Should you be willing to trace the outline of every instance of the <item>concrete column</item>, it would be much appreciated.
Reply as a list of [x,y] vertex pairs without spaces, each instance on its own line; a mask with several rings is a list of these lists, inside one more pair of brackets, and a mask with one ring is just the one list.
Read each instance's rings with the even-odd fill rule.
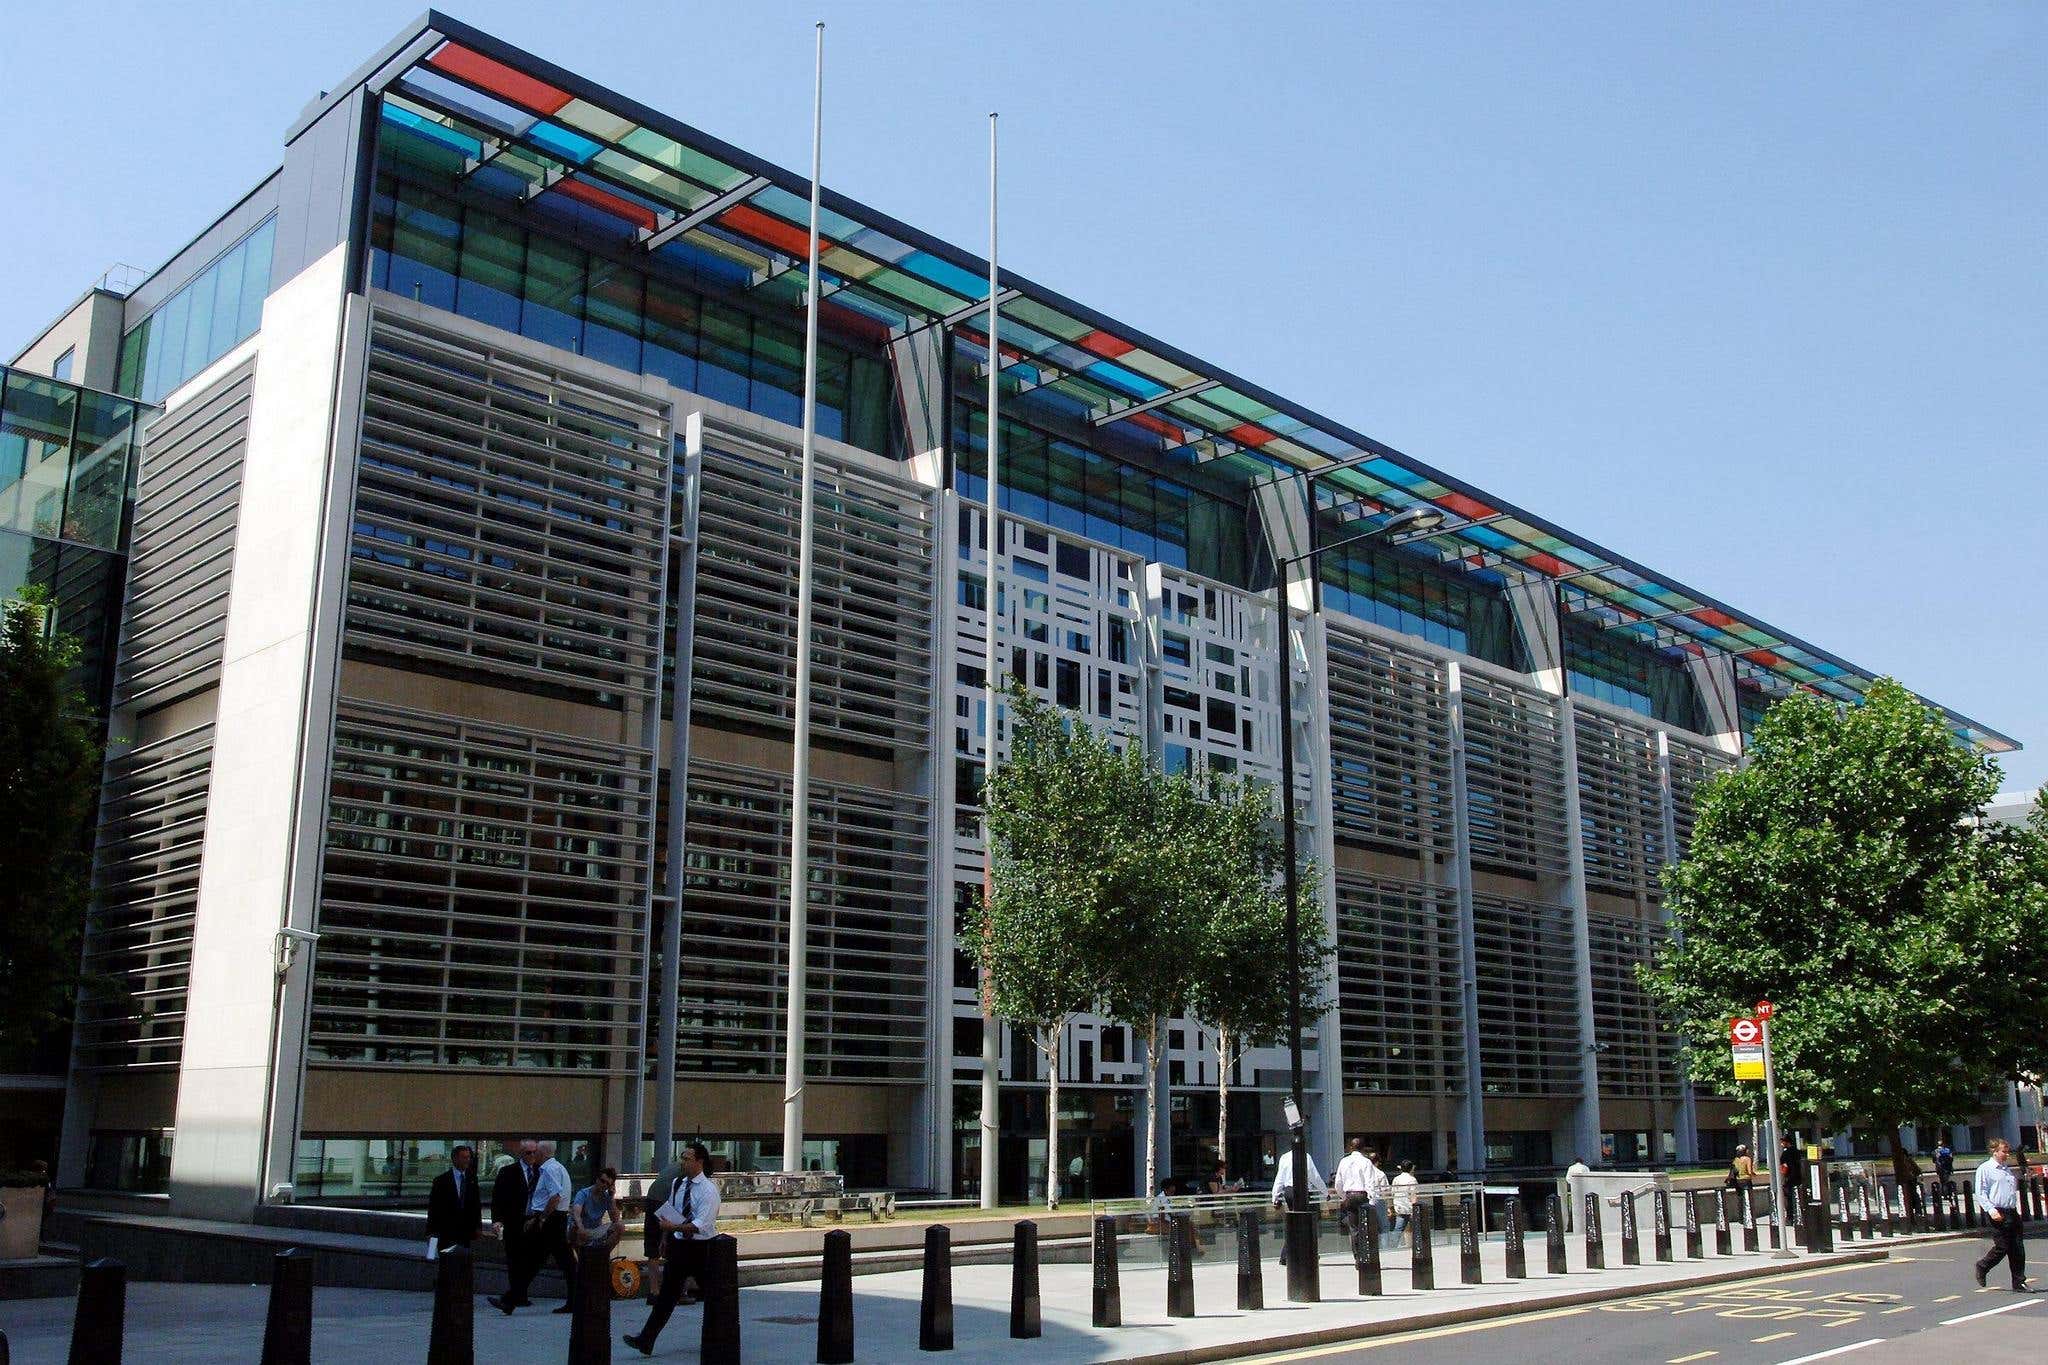
[[[1676,1088],[1676,1110],[1673,1120],[1678,1162],[1687,1165],[1696,1164],[1698,1157],[1698,1127],[1694,1088],[1687,1073],[1686,1052],[1681,1041],[1677,1074],[1672,1078]],[[1680,859],[1675,817],[1675,804],[1669,734],[1660,728],[1656,736],[1662,845],[1667,864]],[[1660,917],[1675,939],[1679,937],[1668,904],[1660,902]]]
[[1577,1048],[1580,1060],[1580,1093],[1573,1119],[1573,1140],[1581,1155],[1597,1158],[1600,1148],[1600,1085],[1591,975],[1590,935],[1576,744],[1575,710],[1568,692],[1558,693],[1564,784],[1566,834],[1568,858],[1565,897],[1571,920],[1577,1017]]
[[1446,663],[1446,677],[1453,791],[1453,860],[1451,870],[1456,894],[1462,1043],[1465,1062],[1465,1093],[1457,1118],[1459,1169],[1467,1173],[1484,1172],[1485,1127],[1480,1025],[1477,998],[1476,928],[1472,880],[1466,747],[1461,666],[1455,660]]

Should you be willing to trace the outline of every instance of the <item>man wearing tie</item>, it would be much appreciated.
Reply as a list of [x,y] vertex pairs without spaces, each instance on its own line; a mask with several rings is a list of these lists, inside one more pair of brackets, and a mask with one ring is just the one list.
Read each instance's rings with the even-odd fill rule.
[[[502,1240],[509,1282],[512,1287],[503,1297],[488,1300],[506,1314],[529,1303],[523,1291],[532,1277],[520,1278],[527,1259],[525,1230],[526,1212],[537,1177],[538,1143],[528,1138],[516,1144],[516,1158],[500,1169],[494,1183],[492,1195],[493,1233]],[[508,1151],[515,1145],[507,1143]]]
[[684,1281],[692,1275],[702,1279],[707,1241],[716,1234],[715,1223],[720,1200],[716,1184],[704,1173],[710,1157],[703,1143],[690,1143],[683,1154],[678,1173],[667,1182],[665,1192],[660,1184],[648,1192],[650,1202],[659,1197],[648,1249],[650,1256],[662,1255],[664,1263],[661,1285],[646,1324],[638,1335],[627,1334],[622,1340],[645,1355],[652,1355],[654,1343],[683,1295]]
[[436,1177],[429,1188],[428,1230],[439,1252],[458,1246],[469,1247],[481,1227],[481,1201],[473,1169],[473,1149],[466,1145],[457,1145],[451,1153],[451,1169]]

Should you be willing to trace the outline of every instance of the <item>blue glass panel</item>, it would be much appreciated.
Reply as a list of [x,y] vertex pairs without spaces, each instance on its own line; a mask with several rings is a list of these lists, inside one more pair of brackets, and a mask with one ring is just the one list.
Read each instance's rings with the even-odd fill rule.
[[269,219],[245,240],[240,308],[236,342],[251,335],[260,329],[264,302],[269,291],[272,269],[275,229],[275,219]]
[[986,299],[987,294],[987,282],[985,277],[974,274],[927,252],[917,251],[905,256],[898,264],[903,269],[959,295],[969,302]]
[[556,155],[579,164],[586,162],[603,150],[602,145],[588,138],[555,124],[542,120],[535,123],[528,129],[526,135],[529,140]]

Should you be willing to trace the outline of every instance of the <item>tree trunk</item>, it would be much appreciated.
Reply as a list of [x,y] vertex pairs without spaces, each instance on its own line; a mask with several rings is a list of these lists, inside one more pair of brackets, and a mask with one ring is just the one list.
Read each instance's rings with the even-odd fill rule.
[[1145,1181],[1141,1196],[1149,1200],[1157,1191],[1156,1161],[1157,1109],[1159,1094],[1158,1079],[1161,1061],[1158,1049],[1160,1030],[1158,1016],[1153,1016],[1147,1024],[1147,1062],[1144,1079],[1146,1087],[1144,1151]]
[[1219,1028],[1217,1032],[1218,1082],[1218,1094],[1219,1102],[1217,1162],[1224,1165],[1225,1180],[1229,1178],[1228,1159],[1228,1135],[1229,1081],[1230,1061],[1227,1031]]
[[1046,1195],[1048,1212],[1057,1212],[1059,1205],[1059,1187],[1061,1172],[1059,1160],[1059,1085],[1061,1040],[1063,1036],[1064,1020],[1047,1029],[1048,1043],[1045,1047],[1049,1062],[1048,1081],[1048,1137],[1046,1177],[1047,1183]]
[[1917,1161],[1906,1152],[1899,1126],[1895,1124],[1888,1127],[1888,1137],[1894,1176],[1902,1188],[1917,1182],[1920,1172]]

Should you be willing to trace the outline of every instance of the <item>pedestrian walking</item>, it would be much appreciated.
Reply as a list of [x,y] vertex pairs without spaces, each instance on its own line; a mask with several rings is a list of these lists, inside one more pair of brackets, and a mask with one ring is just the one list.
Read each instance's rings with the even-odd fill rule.
[[656,1207],[653,1223],[659,1229],[648,1254],[663,1258],[662,1282],[642,1331],[624,1336],[624,1342],[645,1355],[651,1355],[656,1340],[678,1303],[698,1303],[698,1296],[686,1293],[686,1281],[694,1276],[702,1289],[706,1242],[716,1234],[716,1218],[720,1201],[716,1184],[704,1173],[710,1157],[704,1144],[692,1142],[686,1149],[677,1175],[667,1185],[665,1201]]
[[1805,1171],[1805,1158],[1798,1148],[1793,1135],[1786,1134],[1781,1136],[1778,1158],[1778,1175],[1783,1206],[1788,1210],[1795,1207],[1804,1183]]
[[1737,1144],[1725,1184],[1743,1193],[1745,1200],[1754,1186],[1756,1175],[1756,1166],[1746,1144]]
[[1369,1148],[1365,1154],[1370,1167],[1369,1176],[1369,1204],[1374,1216],[1374,1225],[1383,1232],[1388,1227],[1392,1189],[1392,1182],[1383,1165],[1379,1163],[1377,1151]]
[[482,1223],[482,1201],[473,1165],[474,1151],[469,1145],[459,1145],[452,1149],[450,1169],[438,1175],[430,1185],[428,1205],[428,1233],[436,1254],[456,1246],[469,1247],[477,1237]]
[[[1282,1153],[1270,1195],[1271,1207],[1280,1210],[1288,1210],[1293,1189],[1293,1162],[1291,1153]],[[1328,1198],[1328,1189],[1311,1154],[1304,1153],[1310,1195],[1305,1207],[1311,1212],[1317,1211]],[[1287,1262],[1284,1237],[1279,1262],[1284,1266]]]
[[2007,1261],[2013,1293],[2030,1293],[2025,1274],[2025,1253],[2019,1206],[2019,1185],[2011,1167],[2014,1159],[2010,1145],[2003,1137],[1991,1140],[1989,1158],[1977,1167],[1975,1178],[1975,1196],[1977,1204],[1990,1220],[1991,1249],[1974,1264],[1974,1278],[1980,1288],[1986,1286],[1988,1274],[2002,1260]]
[[1943,1189],[1952,1191],[1955,1187],[1953,1182],[1954,1178],[1955,1152],[1945,1137],[1938,1144],[1933,1154],[1933,1160],[1938,1181]]
[[1352,1138],[1346,1155],[1339,1162],[1334,1178],[1335,1188],[1340,1200],[1339,1226],[1348,1235],[1359,1222],[1359,1211],[1370,1205],[1376,1167],[1366,1152],[1363,1138]]
[[[511,1159],[499,1168],[493,1186],[491,1201],[492,1233],[502,1244],[509,1278],[513,1284],[526,1255],[525,1229],[526,1213],[538,1167],[538,1144],[532,1139],[502,1144]],[[529,1304],[523,1293],[509,1290],[505,1295],[488,1301],[505,1312]]]
[[559,1315],[573,1312],[576,1266],[567,1238],[568,1210],[571,1198],[570,1183],[566,1168],[555,1157],[556,1145],[550,1140],[533,1144],[535,1160],[520,1238],[522,1254],[511,1271],[509,1294],[489,1301],[507,1315],[529,1302],[528,1289],[544,1262],[552,1259],[563,1277],[567,1293],[564,1302],[553,1311]]
[[1396,1236],[1405,1232],[1412,1220],[1415,1198],[1420,1182],[1416,1174],[1415,1163],[1411,1160],[1403,1160],[1399,1165],[1399,1172],[1390,1182],[1392,1205],[1392,1226],[1389,1231]]

